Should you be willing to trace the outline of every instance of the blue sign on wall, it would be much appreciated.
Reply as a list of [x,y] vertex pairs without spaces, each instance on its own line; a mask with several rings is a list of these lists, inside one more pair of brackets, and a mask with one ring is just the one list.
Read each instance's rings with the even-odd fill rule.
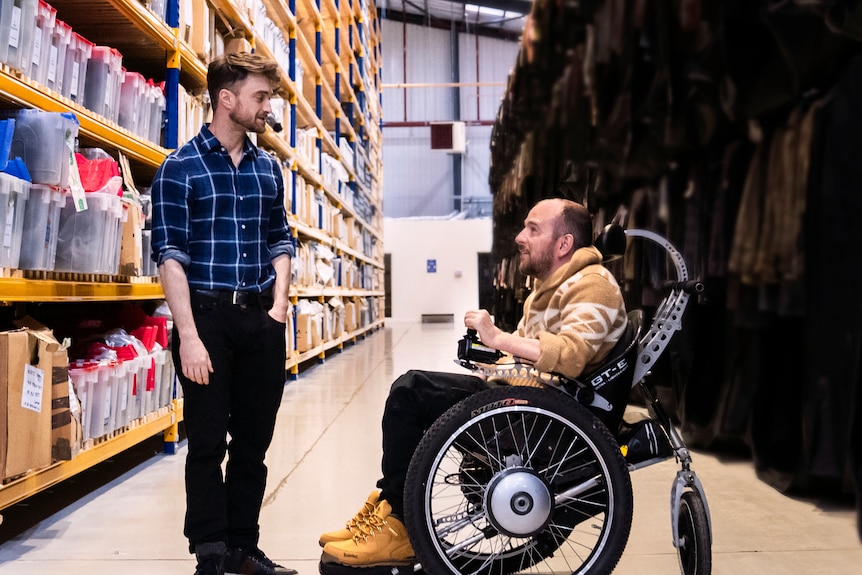
[[430,259],[426,261],[426,269],[427,273],[436,273],[437,264],[436,259]]

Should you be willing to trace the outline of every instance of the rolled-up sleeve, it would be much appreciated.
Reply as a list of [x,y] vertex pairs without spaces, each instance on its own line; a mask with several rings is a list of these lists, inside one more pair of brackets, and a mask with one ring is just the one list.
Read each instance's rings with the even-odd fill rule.
[[295,243],[287,221],[285,205],[285,198],[283,177],[279,169],[275,170],[278,183],[278,192],[270,215],[269,230],[267,241],[271,259],[274,259],[282,255],[286,255],[292,259],[295,255]]
[[189,254],[189,218],[188,197],[189,189],[188,180],[180,159],[173,155],[165,160],[157,172],[151,188],[153,211],[152,236],[152,259],[159,265],[170,259],[175,259],[186,269],[191,261]]

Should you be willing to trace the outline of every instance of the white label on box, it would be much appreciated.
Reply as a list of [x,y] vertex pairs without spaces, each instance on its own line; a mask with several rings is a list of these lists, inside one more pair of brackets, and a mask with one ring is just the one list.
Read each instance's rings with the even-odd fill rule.
[[73,63],[72,71],[71,86],[71,90],[70,94],[72,100],[77,100],[77,94],[79,86],[80,70],[81,63],[76,60]]
[[109,117],[113,111],[113,91],[112,78],[109,73],[108,79],[106,83],[105,94],[105,98],[104,102],[105,108],[104,116]]
[[38,68],[41,64],[42,38],[43,30],[37,26],[35,32],[34,42],[31,63]]
[[9,38],[9,46],[17,49],[19,44],[19,39],[22,9],[18,6],[13,6],[12,15],[11,28]]
[[49,60],[48,69],[47,82],[54,84],[56,80],[58,59],[58,47],[52,41],[52,43],[49,49]]
[[10,193],[9,197],[10,199],[6,208],[6,215],[3,232],[2,245],[3,249],[10,249],[12,245],[14,227],[15,207],[15,201],[13,201],[14,195]]
[[30,364],[25,367],[21,407],[41,414],[42,409],[42,401],[44,385],[44,371]]
[[126,411],[129,405],[129,397],[128,390],[129,386],[126,384],[121,384],[120,387],[120,404],[119,411]]

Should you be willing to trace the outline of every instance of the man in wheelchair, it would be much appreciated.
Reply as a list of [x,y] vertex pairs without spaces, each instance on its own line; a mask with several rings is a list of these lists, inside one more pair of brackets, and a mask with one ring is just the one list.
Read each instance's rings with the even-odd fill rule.
[[[590,215],[584,206],[565,199],[545,199],[531,209],[515,241],[520,252],[519,271],[536,279],[535,288],[524,304],[524,312],[515,333],[506,333],[495,326],[488,312],[483,310],[466,312],[464,322],[467,328],[475,330],[485,345],[530,362],[538,372],[558,374],[570,380],[599,367],[626,331],[627,316],[621,291],[613,275],[601,265],[603,255],[593,244],[593,229]],[[415,558],[403,521],[405,480],[411,458],[424,433],[446,410],[467,397],[488,388],[490,383],[475,375],[412,370],[397,378],[390,391],[382,419],[383,436],[382,477],[361,510],[347,524],[346,528],[321,535],[322,562],[358,567],[413,564]],[[542,385],[530,378],[517,378],[507,382],[513,385]]]

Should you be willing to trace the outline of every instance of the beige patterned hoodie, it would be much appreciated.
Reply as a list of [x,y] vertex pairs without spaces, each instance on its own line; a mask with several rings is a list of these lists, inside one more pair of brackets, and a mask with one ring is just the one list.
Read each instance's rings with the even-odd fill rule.
[[541,353],[535,366],[540,372],[561,374],[569,378],[574,378],[597,367],[623,335],[627,324],[627,316],[620,288],[612,274],[601,265],[601,253],[594,247],[585,247],[574,252],[569,263],[560,267],[545,282],[537,282],[533,291],[525,302],[524,313],[516,333],[523,337],[539,338]]

